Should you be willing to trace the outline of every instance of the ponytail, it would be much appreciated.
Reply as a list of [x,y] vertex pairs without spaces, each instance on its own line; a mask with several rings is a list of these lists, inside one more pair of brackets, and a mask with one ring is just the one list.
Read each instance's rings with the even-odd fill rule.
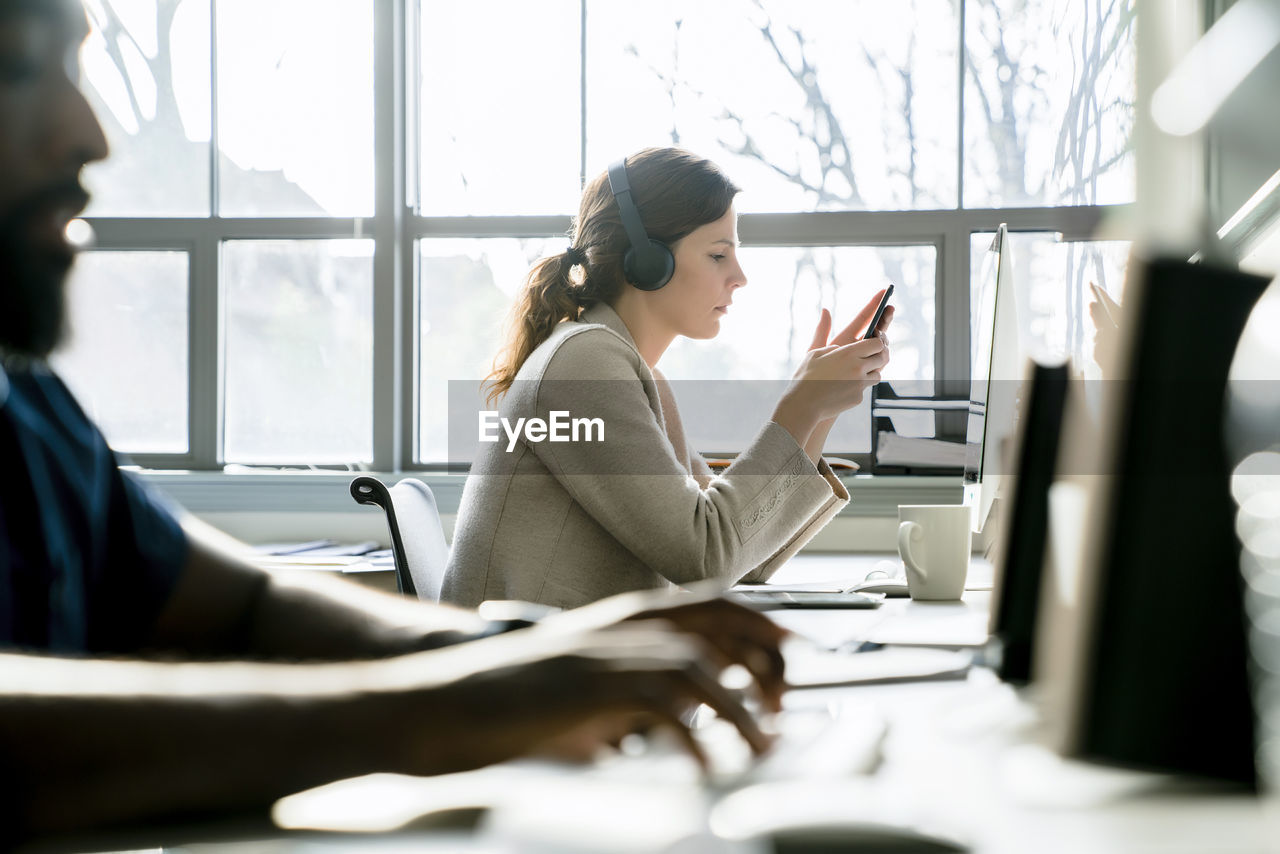
[[504,345],[494,361],[493,368],[485,380],[486,398],[490,405],[509,390],[519,369],[530,354],[550,336],[557,324],[564,320],[576,320],[582,306],[580,300],[581,288],[572,281],[572,268],[586,259],[581,250],[571,249],[563,254],[542,259],[530,271],[520,294],[509,313]]

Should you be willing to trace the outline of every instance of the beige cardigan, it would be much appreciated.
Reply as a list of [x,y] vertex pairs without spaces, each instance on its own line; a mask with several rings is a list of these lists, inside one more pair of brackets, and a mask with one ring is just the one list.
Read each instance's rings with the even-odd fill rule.
[[564,321],[529,357],[502,402],[499,414],[513,425],[519,417],[547,418],[555,410],[603,420],[605,441],[556,443],[519,440],[510,452],[505,433],[500,442],[482,445],[464,489],[441,600],[471,607],[489,599],[517,599],[573,608],[619,592],[715,579],[725,588],[739,580],[764,581],[848,503],[848,493],[824,462],[819,471],[787,430],[770,421],[730,466],[717,476],[687,443],[669,385],[643,361],[619,315],[603,303],[586,311],[579,322]]

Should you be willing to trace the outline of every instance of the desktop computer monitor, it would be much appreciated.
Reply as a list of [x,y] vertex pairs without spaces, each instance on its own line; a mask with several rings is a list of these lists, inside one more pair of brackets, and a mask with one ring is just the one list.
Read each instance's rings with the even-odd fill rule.
[[964,474],[964,504],[972,509],[972,528],[975,533],[983,531],[1001,487],[1004,471],[1005,447],[1015,430],[1016,406],[1024,362],[1019,344],[1016,301],[1012,280],[1013,266],[1006,225],[1001,223],[982,266],[973,308],[977,319],[971,351],[971,380]]
[[1066,363],[1050,364],[1029,361],[1011,459],[1015,470],[1004,485],[1004,510],[993,557],[995,572],[990,624],[995,670],[1007,682],[1022,684],[1030,680],[1048,530],[1048,494],[1057,461],[1062,418],[1069,387],[1069,368]]
[[1229,364],[1244,323],[1267,281],[1235,271],[1172,260],[1132,263],[1116,364],[1106,367],[1102,410],[1094,430],[1081,394],[1068,400],[1063,446],[1050,496],[1050,552],[1036,644],[1035,679],[1051,744],[1065,755],[1104,763],[1253,783],[1252,711],[1249,694],[1244,613],[1223,428],[1223,403]]

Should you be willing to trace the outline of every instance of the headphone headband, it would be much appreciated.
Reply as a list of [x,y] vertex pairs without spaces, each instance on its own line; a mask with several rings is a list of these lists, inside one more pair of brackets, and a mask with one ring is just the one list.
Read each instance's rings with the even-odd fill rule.
[[648,236],[633,197],[626,171],[626,162],[624,157],[610,166],[608,170],[609,185],[618,206],[620,219],[631,245],[624,257],[623,265],[624,273],[630,282],[641,290],[656,290],[667,284],[674,272],[674,256],[666,245]]
[[610,188],[618,205],[621,220],[632,247],[648,245],[649,239],[633,198],[626,172],[625,159],[616,162],[609,167],[608,174]]

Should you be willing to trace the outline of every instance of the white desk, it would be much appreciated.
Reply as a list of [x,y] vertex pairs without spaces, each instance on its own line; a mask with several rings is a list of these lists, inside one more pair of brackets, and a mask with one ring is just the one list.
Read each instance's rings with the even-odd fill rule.
[[[989,562],[975,557],[967,586],[981,588],[967,591],[961,602],[916,602],[906,598],[886,599],[880,608],[870,610],[798,609],[770,612],[777,622],[824,645],[833,647],[852,639],[891,642],[905,640],[908,632],[914,636],[930,635],[980,643],[987,633],[992,568]],[[771,579],[771,584],[789,585],[811,582],[828,582],[847,585],[865,577],[868,572],[879,567],[888,568],[888,554],[803,554],[794,558]]]
[[[1036,713],[1029,699],[998,681],[990,671],[977,667],[966,681],[835,689],[802,693],[852,695],[875,705],[891,722],[883,766],[864,786],[877,805],[902,819],[952,832],[968,841],[976,852],[1091,852],[1254,852],[1280,849],[1279,837],[1268,849],[1267,836],[1280,837],[1277,825],[1267,826],[1256,798],[1220,793],[1153,775],[1130,774],[1061,761],[1036,745]],[[780,612],[779,622],[826,641],[848,631],[852,636],[875,637],[928,624],[963,633],[986,623],[991,594],[969,591],[961,603],[922,603],[890,599],[877,611]],[[778,583],[842,578],[845,571],[856,574],[885,556],[800,556],[777,575]],[[979,560],[978,573],[991,571]]]
[[[900,817],[951,831],[965,838],[976,852],[1091,852],[1251,852],[1280,850],[1280,838],[1268,849],[1267,836],[1280,837],[1278,824],[1269,833],[1256,798],[1220,793],[1153,775],[1132,774],[1061,761],[1036,744],[1037,714],[1028,697],[999,682],[990,671],[976,667],[967,681],[834,689],[815,692],[857,697],[875,705],[891,722],[883,767],[871,778],[875,799],[903,811]],[[842,631],[873,638],[928,625],[963,634],[987,623],[991,593],[969,591],[960,603],[923,603],[891,599],[874,612],[784,612],[778,618],[784,625],[825,640],[837,638]],[[887,556],[800,556],[777,575],[778,583],[842,578],[841,572],[856,574]],[[976,575],[989,582],[990,565],[975,559]]]
[[[882,764],[874,774],[832,782],[796,782],[730,795],[732,802],[707,792],[699,783],[693,764],[681,757],[655,775],[629,778],[617,762],[592,769],[571,769],[540,763],[518,763],[430,780],[382,775],[339,783],[282,801],[276,814],[287,824],[319,816],[327,827],[391,827],[430,810],[486,804],[493,807],[474,835],[449,830],[370,836],[272,840],[271,851],[409,850],[474,851],[754,852],[768,850],[758,844],[725,842],[712,836],[707,817],[735,803],[741,809],[780,809],[788,799],[804,809],[893,822],[954,836],[981,854],[1203,854],[1239,854],[1266,851],[1268,829],[1257,800],[1141,775],[1118,774],[1062,762],[1034,746],[1035,718],[1029,703],[980,667],[965,680],[793,691],[786,702],[789,708],[834,704],[869,704],[890,722]],[[914,624],[984,624],[990,594],[971,591],[961,603],[921,603],[891,599],[876,611],[774,611],[779,621],[805,634],[837,641]],[[779,583],[846,579],[882,556],[802,556],[779,573]]]
[[[397,823],[426,808],[482,802],[496,805],[474,837],[428,837],[421,841],[466,845],[480,851],[510,846],[524,850],[645,852],[665,850],[744,852],[764,850],[751,844],[729,844],[711,836],[707,818],[715,808],[781,809],[789,799],[796,808],[903,824],[960,838],[981,854],[1104,854],[1220,852],[1224,854],[1265,851],[1266,829],[1258,803],[1253,798],[1192,788],[1153,776],[1116,773],[1060,761],[1035,745],[1035,716],[1029,703],[980,667],[967,680],[793,691],[788,696],[788,708],[867,703],[890,723],[881,767],[873,774],[837,782],[773,784],[773,788],[729,795],[737,801],[724,801],[700,787],[692,763],[676,757],[672,768],[628,777],[625,762],[576,771],[525,762],[431,781],[381,777],[337,784],[282,803],[280,815],[288,820],[312,811],[340,824],[344,813],[360,818],[352,799],[368,796],[375,805],[363,809],[364,818]],[[932,628],[968,632],[985,628],[990,593],[970,592],[957,604],[887,600],[879,610],[785,610],[771,613],[785,626],[826,643]],[[797,557],[775,577],[778,583],[849,580],[874,567],[885,555],[818,555]]]

